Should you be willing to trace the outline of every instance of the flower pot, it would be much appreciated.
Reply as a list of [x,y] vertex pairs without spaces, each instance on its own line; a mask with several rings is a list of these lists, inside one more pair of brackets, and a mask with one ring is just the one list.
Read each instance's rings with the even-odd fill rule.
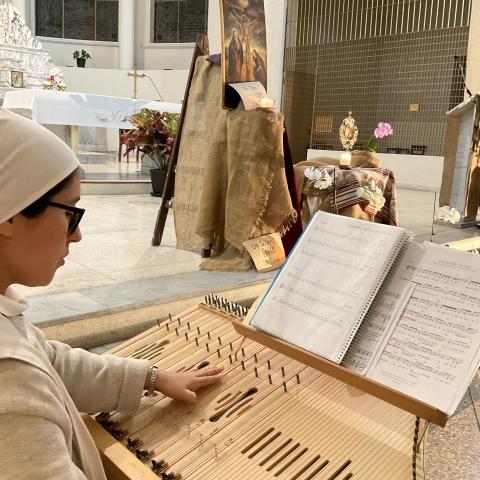
[[77,67],[84,68],[85,68],[86,60],[85,58],[78,58],[76,59],[77,65]]
[[162,169],[154,168],[156,169],[150,169],[150,173],[152,185],[152,196],[162,196],[166,178],[167,171]]

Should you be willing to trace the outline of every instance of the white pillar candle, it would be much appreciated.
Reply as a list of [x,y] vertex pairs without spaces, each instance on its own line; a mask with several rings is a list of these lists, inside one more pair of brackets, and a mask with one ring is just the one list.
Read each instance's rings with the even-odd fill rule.
[[351,163],[351,153],[349,152],[343,152],[340,156],[340,160],[339,164],[342,165],[350,165]]

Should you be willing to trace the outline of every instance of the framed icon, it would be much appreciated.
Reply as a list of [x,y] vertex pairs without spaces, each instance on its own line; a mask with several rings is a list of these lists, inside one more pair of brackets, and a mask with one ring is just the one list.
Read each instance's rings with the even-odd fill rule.
[[24,88],[24,76],[23,72],[19,71],[16,71],[12,70],[11,73],[11,86],[15,88]]

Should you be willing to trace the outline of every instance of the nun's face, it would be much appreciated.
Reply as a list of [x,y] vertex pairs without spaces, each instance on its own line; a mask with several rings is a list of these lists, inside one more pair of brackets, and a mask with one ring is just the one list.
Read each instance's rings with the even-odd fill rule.
[[[65,263],[65,258],[69,253],[69,243],[80,241],[82,237],[79,227],[70,235],[68,229],[71,214],[67,211],[53,206],[49,206],[39,215],[30,219],[20,214],[13,217],[11,242],[9,242],[9,256],[11,260],[12,276],[13,283],[18,283],[28,286],[41,286],[48,285],[52,280],[57,269]],[[50,201],[74,207],[80,198],[80,190],[81,176],[80,169],[64,189],[51,197]]]

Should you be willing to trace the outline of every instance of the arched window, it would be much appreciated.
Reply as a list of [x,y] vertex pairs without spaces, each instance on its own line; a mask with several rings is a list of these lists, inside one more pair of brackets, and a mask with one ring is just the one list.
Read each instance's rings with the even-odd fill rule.
[[35,0],[35,34],[40,36],[86,40],[109,41],[118,41],[118,6],[119,0]]
[[153,37],[152,41],[156,43],[180,43],[195,42],[198,34],[207,34],[208,12],[208,0],[152,0],[153,22]]

